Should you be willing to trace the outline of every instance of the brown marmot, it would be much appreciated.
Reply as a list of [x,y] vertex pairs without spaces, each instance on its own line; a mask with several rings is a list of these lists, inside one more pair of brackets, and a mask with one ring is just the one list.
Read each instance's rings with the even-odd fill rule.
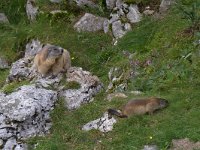
[[152,114],[153,114],[154,111],[164,108],[168,106],[168,101],[164,99],[158,98],[148,98],[144,99],[138,99],[129,101],[124,107],[123,107],[121,112],[116,111],[118,110],[112,109],[108,109],[108,112],[109,116],[114,115],[118,116],[119,117],[124,118],[128,117],[132,115],[142,115],[147,113]]
[[70,55],[68,51],[58,46],[56,46],[48,44],[49,45],[44,46],[41,51],[39,51],[36,55],[34,59],[34,62],[33,67],[40,73],[44,76],[51,72],[52,72],[53,76],[56,76],[58,73],[67,71],[71,66],[71,62]]

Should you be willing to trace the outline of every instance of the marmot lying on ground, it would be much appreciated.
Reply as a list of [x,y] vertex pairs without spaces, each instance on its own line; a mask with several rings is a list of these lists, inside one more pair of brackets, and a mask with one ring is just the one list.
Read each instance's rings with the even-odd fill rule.
[[48,44],[49,45],[44,46],[41,51],[39,51],[36,55],[34,59],[34,64],[33,64],[35,69],[44,76],[45,76],[49,73],[52,72],[53,76],[56,76],[58,73],[67,71],[71,66],[71,62],[70,55],[68,51],[60,47]]
[[108,112],[109,116],[114,115],[118,116],[119,117],[124,118],[128,117],[132,115],[138,115],[147,114],[145,113],[153,114],[154,111],[164,108],[168,106],[168,101],[164,99],[158,98],[149,98],[145,99],[138,99],[129,101],[124,107],[123,107],[121,112],[119,112],[116,110],[112,109],[108,109]]

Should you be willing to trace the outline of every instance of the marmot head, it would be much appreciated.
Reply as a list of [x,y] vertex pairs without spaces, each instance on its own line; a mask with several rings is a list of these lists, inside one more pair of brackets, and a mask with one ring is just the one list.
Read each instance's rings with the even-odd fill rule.
[[47,52],[48,50],[47,54],[47,58],[55,58],[55,59],[60,57],[63,53],[64,52],[63,48],[62,48],[58,46],[51,45],[47,45]]
[[160,108],[164,108],[168,106],[169,104],[169,102],[165,99],[161,99],[160,97],[159,102],[159,104]]

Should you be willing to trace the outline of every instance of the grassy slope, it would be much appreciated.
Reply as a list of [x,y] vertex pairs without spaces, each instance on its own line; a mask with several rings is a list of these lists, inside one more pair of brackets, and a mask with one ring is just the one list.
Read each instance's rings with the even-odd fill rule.
[[[103,134],[98,131],[91,131],[87,132],[81,131],[82,125],[101,116],[106,109],[112,107],[117,108],[133,97],[130,93],[126,100],[118,99],[108,102],[104,100],[105,95],[104,91],[96,97],[94,102],[83,106],[78,110],[71,112],[64,109],[61,100],[52,114],[53,126],[50,134],[45,137],[39,137],[29,140],[29,144],[39,143],[37,150],[48,149],[54,150],[77,149],[128,149],[139,149],[145,144],[157,144],[160,148],[164,149],[169,146],[172,139],[187,137],[195,141],[200,140],[199,115],[200,111],[199,90],[199,71],[198,67],[199,63],[198,57],[196,54],[198,49],[193,45],[194,38],[181,32],[190,24],[183,20],[177,11],[173,11],[162,20],[157,21],[147,18],[136,26],[134,30],[121,39],[116,47],[111,46],[111,37],[102,33],[77,33],[70,27],[69,23],[61,20],[51,22],[44,16],[40,17],[38,21],[32,24],[29,24],[22,9],[18,19],[13,18],[16,8],[23,8],[24,4],[24,0],[16,0],[14,1],[8,1],[13,5],[9,5],[11,12],[5,11],[11,21],[11,26],[6,26],[0,25],[0,35],[3,37],[0,41],[0,54],[5,56],[11,62],[17,59],[21,50],[24,50],[24,45],[30,38],[37,38],[44,43],[50,43],[58,45],[68,49],[73,57],[72,64],[83,68],[92,72],[100,77],[106,86],[107,84],[107,74],[110,67],[117,65],[121,66],[127,63],[122,56],[121,51],[126,50],[132,53],[136,52],[136,58],[142,61],[148,58],[153,58],[153,64],[145,68],[139,68],[141,75],[136,79],[130,81],[129,87],[128,91],[138,89],[144,91],[144,96],[160,96],[169,99],[170,105],[168,108],[151,116],[147,115],[143,116],[135,116],[128,119],[119,119],[112,132]],[[2,84],[8,71],[0,71],[0,84]],[[151,57],[153,52],[156,52],[157,58]],[[191,53],[192,57],[184,57]],[[4,11],[7,10],[4,5]]]

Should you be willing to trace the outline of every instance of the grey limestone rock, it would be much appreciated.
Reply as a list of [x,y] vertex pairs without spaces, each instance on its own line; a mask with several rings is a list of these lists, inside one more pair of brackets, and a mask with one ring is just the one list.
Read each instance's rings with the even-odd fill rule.
[[127,17],[131,23],[136,23],[140,21],[141,21],[141,15],[138,9],[137,5],[132,5],[132,3],[129,7],[129,11],[127,15]]
[[165,13],[170,7],[174,2],[174,0],[162,0],[160,5],[159,12],[161,13]]
[[36,19],[36,17],[38,13],[38,6],[37,8],[35,0],[27,0],[26,7],[26,12],[29,20],[31,21],[35,21]]
[[0,23],[9,23],[8,19],[4,13],[0,13]]
[[96,16],[88,13],[84,13],[86,14],[74,25],[74,28],[79,32],[84,31],[93,32],[97,31],[104,30],[105,26],[104,22],[108,20],[108,19],[101,17]]
[[60,96],[65,98],[65,106],[70,110],[76,109],[80,107],[82,103],[83,104],[88,103],[92,101],[93,101],[93,97],[102,89],[102,84],[98,78],[98,77],[91,74],[90,72],[82,70],[82,68],[72,67],[68,70],[67,81],[68,82],[74,81],[80,84],[80,88],[78,89],[70,89],[60,92]]
[[42,48],[43,44],[38,40],[32,39],[34,40],[32,40],[28,43],[26,44],[25,57],[28,58],[34,58],[34,57],[38,51],[39,52]]
[[107,9],[108,9],[112,10],[115,6],[116,8],[116,0],[106,0],[106,5]]
[[113,22],[112,25],[112,30],[113,36],[117,39],[123,37],[126,33],[125,29],[124,31],[123,25],[120,20]]
[[9,75],[7,78],[7,82],[11,82],[16,80],[20,81],[21,80],[28,79],[30,74],[31,74],[31,67],[33,62],[28,58],[23,58],[21,59],[20,59],[13,63],[10,70]]
[[74,0],[72,1],[76,2],[77,5],[81,7],[87,6],[90,7],[94,8],[97,7],[97,3],[96,5],[92,0]]
[[158,150],[158,146],[156,145],[145,145],[143,149],[141,150]]
[[1,57],[0,58],[0,69],[5,69],[9,68],[8,62],[7,62],[5,58]]
[[55,3],[59,3],[63,0],[50,0],[50,2]]
[[111,119],[106,111],[103,116],[100,118],[89,122],[82,127],[82,130],[88,131],[93,129],[97,129],[101,131],[102,132],[107,132],[112,131],[113,127],[113,125],[117,122],[115,118],[111,117]]
[[54,107],[55,103],[57,100],[57,92],[40,88],[38,88],[34,85],[26,85],[21,87],[14,92],[8,95],[0,93],[0,139],[3,139],[5,141],[4,150],[11,149],[14,145],[14,147],[19,149],[24,146],[16,145],[16,141],[28,138],[37,135],[43,135],[46,133],[48,133],[51,126],[50,119],[50,112]]

